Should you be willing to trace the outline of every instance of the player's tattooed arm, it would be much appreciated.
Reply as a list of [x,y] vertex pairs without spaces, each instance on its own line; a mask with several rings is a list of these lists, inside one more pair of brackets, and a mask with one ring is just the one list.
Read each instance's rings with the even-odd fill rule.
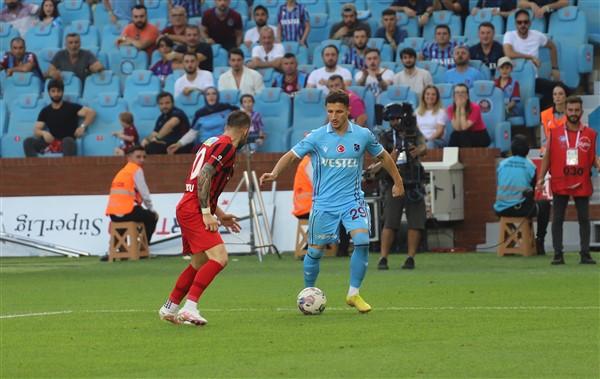
[[213,176],[216,172],[216,168],[212,165],[207,163],[203,167],[197,179],[197,185],[198,197],[201,208],[205,209],[210,207],[210,189]]

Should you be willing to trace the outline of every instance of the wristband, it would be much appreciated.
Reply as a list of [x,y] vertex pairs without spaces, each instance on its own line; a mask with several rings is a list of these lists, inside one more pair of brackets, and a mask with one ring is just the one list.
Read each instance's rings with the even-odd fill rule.
[[201,211],[203,215],[210,215],[211,213],[211,209],[209,208],[201,208]]
[[552,70],[559,70],[559,68],[555,66],[554,67],[553,65]]

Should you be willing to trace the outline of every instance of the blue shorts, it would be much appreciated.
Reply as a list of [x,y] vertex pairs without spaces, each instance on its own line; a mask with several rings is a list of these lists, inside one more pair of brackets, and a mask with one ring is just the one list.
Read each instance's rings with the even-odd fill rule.
[[326,211],[315,209],[311,211],[309,219],[308,237],[309,245],[313,245],[322,246],[329,243],[337,243],[339,238],[339,226],[341,221],[349,234],[352,230],[365,229],[370,233],[371,221],[369,205],[364,200],[353,204],[343,209],[332,211]]

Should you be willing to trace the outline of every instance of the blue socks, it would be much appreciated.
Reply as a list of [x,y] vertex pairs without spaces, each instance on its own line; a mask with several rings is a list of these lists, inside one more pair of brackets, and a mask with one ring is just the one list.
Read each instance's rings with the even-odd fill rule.
[[309,246],[307,253],[304,258],[303,264],[304,272],[304,287],[314,287],[317,278],[319,273],[320,267],[320,259],[323,255],[323,251]]
[[368,264],[369,238],[368,233],[358,233],[352,237],[354,245],[354,250],[351,258],[350,267],[350,287],[360,288],[360,287],[365,276]]

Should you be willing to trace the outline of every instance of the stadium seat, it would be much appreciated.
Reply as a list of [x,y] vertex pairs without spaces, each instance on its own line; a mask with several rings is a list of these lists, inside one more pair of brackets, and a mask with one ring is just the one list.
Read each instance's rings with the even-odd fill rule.
[[310,15],[314,13],[327,13],[327,6],[325,1],[319,0],[297,0],[297,3],[302,4],[305,6],[308,11]]
[[12,158],[24,157],[23,142],[26,138],[33,135],[34,125],[37,120],[39,113],[45,105],[41,99],[37,95],[29,94],[24,95],[20,95],[13,103],[10,109],[10,117],[8,121],[8,126],[6,132],[2,137],[1,145],[2,157],[5,158],[14,157]]
[[577,4],[579,8],[587,17],[588,38],[589,42],[596,45],[600,45],[600,17],[597,16],[600,14],[600,3],[596,0],[579,0]]
[[168,75],[165,80],[164,86],[163,90],[173,94],[174,92],[174,87],[175,81],[185,73],[183,69],[176,69],[178,70],[174,70],[172,74]]
[[[511,126],[509,122],[505,121],[504,95],[501,89],[495,86],[493,81],[485,80],[475,81],[470,93],[470,97],[471,101],[480,105],[482,109],[482,117],[490,136],[492,142],[490,146],[498,148],[503,152],[507,152],[510,150],[511,138]],[[489,104],[489,111],[485,112],[483,106],[481,106],[482,102]]]
[[[595,108],[595,110],[590,113],[588,117],[588,125],[592,128],[599,134],[600,134],[600,106],[599,106]],[[597,140],[596,145],[596,155],[600,157],[600,142],[599,144]]]
[[115,24],[109,23],[103,26],[101,34],[101,51],[105,52],[110,53],[118,49],[115,43],[116,39],[120,36],[124,26],[119,23]]
[[442,104],[444,108],[445,109],[451,105],[452,105],[453,101],[453,85],[448,83],[436,83],[435,85],[438,89],[440,93],[440,98],[442,102]]
[[121,92],[119,79],[111,70],[105,70],[98,73],[94,73],[87,77],[84,84],[83,97],[84,100],[89,102],[96,98],[101,93],[107,93],[119,97]]
[[219,84],[218,83],[219,77],[224,73],[230,70],[230,67],[228,66],[216,66],[214,67],[213,68],[213,75],[215,83]]
[[14,38],[19,36],[18,30],[8,23],[0,22],[0,50],[5,51],[10,51],[10,41]]
[[70,25],[65,28],[64,33],[65,36],[70,33],[76,33],[80,35],[81,41],[81,46],[86,49],[95,51],[99,49],[100,45],[99,33],[97,27],[86,20],[74,20]]
[[[416,17],[408,17],[405,13],[399,12],[396,13],[398,22],[397,21],[397,26],[407,32],[409,37],[420,37],[420,28]],[[379,26],[381,23],[381,12],[377,15],[372,15],[372,17],[377,17]],[[372,30],[372,33],[376,32]]]
[[390,70],[395,73],[397,72],[397,67],[396,62],[390,61],[381,61],[380,63],[380,67],[389,69]]
[[193,91],[187,96],[180,94],[175,100],[175,106],[180,109],[189,117],[190,124],[193,120],[195,112],[204,106],[205,104],[204,96],[198,91]]
[[137,129],[140,139],[142,139],[149,135],[154,129],[157,120],[161,113],[157,103],[157,99],[156,94],[149,92],[139,92],[137,97],[129,104],[129,109],[134,117],[134,123]]
[[475,16],[469,15],[466,20],[464,36],[470,41],[479,41],[478,34],[479,25],[484,22],[489,22],[493,24],[495,29],[495,33],[499,35],[504,33],[504,19],[499,15],[492,15],[492,8],[485,8],[480,10]]
[[427,41],[435,41],[435,28],[439,25],[448,25],[451,31],[451,36],[457,36],[462,35],[462,22],[459,16],[450,11],[435,11],[429,21],[424,25],[423,30],[423,38]]
[[443,66],[436,62],[432,61],[417,61],[417,67],[424,69],[431,73],[434,84],[443,83],[445,82],[446,73],[447,69]]
[[322,55],[322,50],[329,45],[333,45],[337,47],[339,52],[338,59],[338,64],[342,63],[345,55],[348,51],[348,47],[342,44],[341,40],[337,40],[325,39],[319,45],[314,48],[313,53],[313,57],[312,64],[318,67],[324,66]]
[[27,49],[29,51],[35,52],[45,48],[61,48],[61,38],[62,32],[61,28],[47,25],[43,23],[36,25],[27,31],[25,38]]
[[[328,38],[331,25],[328,14],[326,13],[309,13],[311,29],[307,39],[309,54],[313,52],[315,47],[319,45],[324,40]],[[314,60],[314,57],[311,58]]]
[[240,105],[240,91],[235,89],[225,89],[227,90],[223,90],[219,91],[219,99],[221,103],[228,103],[235,106],[239,107]]
[[470,60],[469,62],[469,66],[475,68],[480,71],[483,76],[485,80],[491,80],[491,72],[488,66],[484,64],[483,63],[482,61],[478,60]]
[[87,156],[110,156],[114,155],[114,149],[119,146],[120,140],[108,131],[104,132],[88,132],[82,139],[80,155]]
[[[393,4],[393,0],[369,0],[367,3],[369,9],[371,13],[371,20],[375,19],[379,22],[382,16],[382,12],[387,9]],[[374,35],[375,30],[372,30],[372,35]]]
[[[546,30],[546,22],[545,18],[537,18],[533,17],[533,13],[529,8],[528,11],[531,21],[530,29],[539,31],[545,34]],[[511,31],[516,30],[515,19],[515,12],[512,12],[507,18],[505,31]]]
[[[166,18],[168,14],[167,2],[163,0],[144,0],[144,5],[147,9],[148,20],[149,19]],[[161,30],[163,29],[158,29]]]
[[123,94],[124,99],[129,105],[134,100],[135,100],[140,92],[153,93],[155,97],[161,91],[160,79],[149,70],[135,70],[132,74],[126,77]]
[[90,7],[85,0],[62,0],[58,5],[58,11],[62,20],[65,25],[69,25],[74,21],[78,21],[78,20],[91,22],[91,12]]
[[367,43],[367,47],[378,49],[380,52],[380,56],[382,61],[392,61],[394,58],[394,52],[390,45],[386,41],[385,39],[381,38],[370,38]]
[[148,56],[145,51],[140,51],[134,47],[130,46],[122,46],[117,49],[109,53],[109,63],[112,71],[121,77],[124,77],[131,74],[136,70],[146,70],[148,65]]
[[264,132],[266,136],[264,143],[258,150],[262,152],[284,152],[288,150],[287,139],[288,128],[291,124],[291,117],[292,113],[291,100],[289,96],[279,88],[267,88],[257,95],[254,109],[261,114],[264,126]]
[[88,101],[87,105],[96,111],[96,117],[94,121],[88,128],[88,133],[107,133],[120,130],[120,125],[118,117],[120,113],[128,110],[126,101],[116,95],[113,93],[101,93],[97,93],[97,97],[92,101]]
[[266,68],[262,69],[258,69],[257,71],[261,74],[263,78],[263,82],[265,86],[266,87],[270,87],[274,79],[275,71],[273,68]]
[[[324,105],[325,97],[323,93],[320,89],[312,88],[304,88],[297,92],[294,98],[293,108],[294,106],[292,127],[294,131],[298,130],[302,131],[309,131],[318,127],[325,123],[326,113]],[[294,144],[294,140],[292,137],[292,145]]]
[[362,99],[364,103],[367,116],[368,117],[367,122],[367,126],[371,129],[375,126],[375,105],[376,101],[375,97],[371,91],[366,88],[368,87],[362,86],[349,86],[348,90],[352,91],[358,95]]
[[298,44],[300,43],[293,41],[286,41],[282,43],[286,53],[291,53],[295,55],[297,60],[298,64],[308,64],[308,51],[306,47]]
[[415,50],[417,54],[421,53],[425,44],[424,38],[420,37],[407,37],[400,45],[399,43],[396,53],[396,62],[401,62],[400,56],[400,52],[405,48],[411,48]]
[[200,17],[193,17],[188,19],[188,24],[191,25],[195,25],[199,27],[202,25],[202,18]]
[[[82,84],[80,79],[72,72],[65,71],[61,71],[61,74],[64,86],[64,93],[72,94],[77,96],[75,97],[80,97],[82,92]],[[48,98],[47,87],[48,83],[51,79],[47,79],[44,85],[43,90],[44,98]]]
[[159,31],[162,31],[169,23],[168,19],[164,17],[158,17],[160,18],[155,18],[149,19],[149,23],[153,24]]
[[227,66],[228,64],[228,52],[218,44],[214,44],[212,45],[213,57],[213,67],[216,66]]
[[96,24],[100,30],[103,26],[111,24],[110,17],[105,7],[104,6],[103,2],[98,2],[93,8],[93,22],[95,26]]
[[400,103],[404,102],[408,102],[412,104],[415,109],[418,105],[418,99],[416,93],[410,90],[409,86],[389,86],[387,90],[381,93],[377,102],[379,104],[385,105],[396,102]]
[[41,71],[42,73],[46,73],[48,71],[49,67],[50,64],[54,56],[60,49],[56,48],[44,48],[39,51],[39,53],[36,53],[38,59],[38,63]]
[[528,127],[538,127],[540,124],[540,109],[539,98],[536,97],[535,90],[535,84],[536,70],[532,62],[528,60],[518,59],[513,59],[513,67],[512,78],[519,82],[521,99],[524,110],[524,119],[514,118],[509,119],[512,125],[525,125]]
[[316,66],[312,64],[299,64],[298,67],[298,71],[305,72],[303,73],[309,74],[316,69]]
[[[238,12],[242,16],[243,22],[246,18],[247,20],[248,10],[248,5],[246,1],[247,0],[231,0],[230,3],[230,8],[231,8]],[[207,6],[202,9],[206,9],[209,7]]]
[[18,72],[3,80],[3,94],[8,103],[10,109],[12,102],[18,99],[19,95],[26,94],[31,94],[39,97],[42,87],[42,83],[39,77],[31,72]]
[[3,134],[7,132],[8,119],[9,119],[8,109],[6,103],[4,99],[0,99],[0,136],[5,135]]

